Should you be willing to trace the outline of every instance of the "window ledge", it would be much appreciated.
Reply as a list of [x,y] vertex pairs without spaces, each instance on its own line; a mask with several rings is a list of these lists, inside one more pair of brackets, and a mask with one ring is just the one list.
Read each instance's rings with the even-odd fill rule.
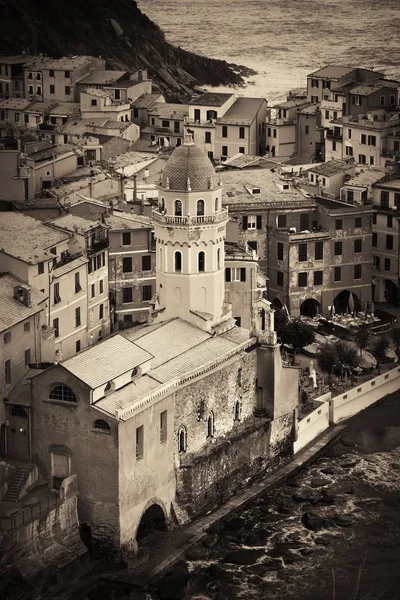
[[96,428],[92,428],[91,430],[92,432],[104,435],[111,435],[111,431],[107,430],[104,430]]
[[52,399],[46,398],[48,399],[44,399],[43,402],[60,405],[65,406],[73,407],[77,408],[79,403],[75,402],[64,401]]

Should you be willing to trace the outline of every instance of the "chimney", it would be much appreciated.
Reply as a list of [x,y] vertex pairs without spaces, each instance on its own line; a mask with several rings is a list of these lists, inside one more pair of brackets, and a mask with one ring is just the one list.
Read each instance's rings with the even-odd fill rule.
[[19,285],[14,287],[14,299],[15,299],[19,302],[30,308],[31,306],[31,294],[29,286]]

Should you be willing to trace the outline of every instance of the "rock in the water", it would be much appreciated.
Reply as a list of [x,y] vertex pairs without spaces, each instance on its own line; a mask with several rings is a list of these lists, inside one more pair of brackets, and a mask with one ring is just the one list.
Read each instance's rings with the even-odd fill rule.
[[264,581],[259,575],[255,574],[250,574],[247,579],[248,583],[258,586],[263,584],[264,582]]
[[355,442],[349,438],[348,437],[344,437],[341,441],[342,445],[346,447],[353,447],[355,446]]
[[322,495],[321,502],[328,505],[331,505],[335,503],[335,498],[336,498],[335,494],[332,491],[325,489],[322,491]]
[[337,473],[337,469],[334,467],[329,465],[321,469],[321,473],[325,474],[326,475],[330,475],[335,474]]
[[231,582],[235,579],[235,575],[227,570],[221,566],[216,564],[212,564],[208,569],[209,574],[215,579],[216,579],[223,582]]
[[323,486],[329,485],[330,481],[330,480],[321,477],[317,477],[313,479],[312,478],[311,485],[314,488],[324,487]]
[[343,461],[342,461],[340,466],[344,468],[351,468],[357,465],[358,461],[357,459],[347,459]]
[[202,541],[202,544],[207,548],[211,548],[215,546],[218,542],[219,539],[217,535],[208,533]]
[[189,574],[185,575],[175,576],[165,576],[158,582],[157,586],[159,595],[162,600],[176,600],[183,597],[184,590],[190,578]]
[[230,520],[225,523],[224,524],[223,529],[226,531],[233,532],[237,532],[241,530],[245,525],[246,524],[244,519],[240,517],[238,517]]
[[272,571],[277,571],[283,569],[283,565],[281,560],[268,557],[261,562],[250,566],[246,567],[244,571],[248,574],[254,574],[258,575],[262,577]]
[[292,511],[293,507],[293,502],[291,498],[286,497],[281,499],[278,503],[277,508],[278,512],[282,513],[283,514],[288,514]]
[[294,479],[293,479],[287,482],[288,487],[297,488],[301,486],[301,484],[298,480]]
[[211,550],[207,548],[202,545],[197,545],[193,547],[188,549],[185,553],[186,558],[189,560],[194,560],[192,561],[201,560],[206,560],[210,557]]
[[306,489],[301,489],[293,495],[293,499],[298,502],[304,502],[308,501],[309,495],[311,491],[312,490]]
[[321,536],[319,536],[315,538],[314,541],[316,544],[326,546],[330,545],[331,542],[330,541],[327,537]]
[[265,550],[251,549],[241,549],[229,553],[225,556],[222,562],[227,563],[242,565],[251,565],[255,563],[259,557],[265,554]]
[[316,532],[323,528],[323,519],[316,514],[312,512],[307,512],[303,514],[302,518],[302,522],[305,527],[310,530]]
[[343,515],[334,515],[331,519],[335,524],[341,527],[346,527],[350,526],[354,524],[354,520],[351,516]]
[[350,487],[345,490],[346,495],[347,494],[352,495],[355,493],[355,489],[354,487]]

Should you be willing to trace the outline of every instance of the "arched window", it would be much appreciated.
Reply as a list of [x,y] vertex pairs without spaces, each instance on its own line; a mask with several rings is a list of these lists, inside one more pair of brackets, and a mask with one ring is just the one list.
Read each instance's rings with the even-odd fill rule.
[[209,438],[214,437],[214,416],[213,412],[211,412],[208,417],[207,422],[207,437]]
[[163,196],[159,201],[159,211],[162,212],[165,210],[165,201]]
[[23,418],[27,418],[27,413],[22,407],[18,406],[13,406],[11,413],[13,417],[14,416],[15,416]]
[[182,268],[182,255],[180,251],[176,251],[174,257],[174,268],[175,272],[181,272]]
[[241,419],[241,404],[240,400],[237,400],[235,404],[234,411],[234,421],[240,421]]
[[205,270],[205,253],[202,251],[198,253],[198,271],[200,272],[204,272]]
[[220,248],[218,248],[217,253],[217,268],[220,269],[221,267],[221,252]]
[[218,212],[219,210],[219,200],[218,198],[219,197],[215,198],[215,212]]
[[205,212],[205,204],[204,200],[201,199],[197,201],[197,216],[204,216]]
[[175,216],[182,216],[182,202],[179,200],[175,200],[174,206],[174,210]]
[[60,384],[52,388],[49,395],[49,399],[65,402],[76,403],[77,399],[75,394],[68,386]]
[[107,383],[104,389],[104,393],[107,394],[109,392],[113,391],[115,388],[115,384],[111,381]]
[[181,452],[186,452],[187,448],[187,432],[185,427],[184,426],[180,426],[178,432],[178,452],[183,453]]
[[93,424],[93,429],[101,431],[105,433],[111,434],[111,430],[109,425],[106,421],[99,419],[97,420],[95,420]]
[[242,384],[242,368],[239,368],[238,371],[237,376],[237,380],[238,386],[241,386]]
[[164,249],[160,248],[159,253],[159,269],[162,270],[163,268],[163,250]]

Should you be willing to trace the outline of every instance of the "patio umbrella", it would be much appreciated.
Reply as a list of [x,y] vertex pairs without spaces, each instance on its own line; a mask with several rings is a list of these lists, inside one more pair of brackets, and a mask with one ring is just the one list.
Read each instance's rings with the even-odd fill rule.
[[354,303],[354,298],[352,292],[350,292],[348,302],[348,306],[350,313],[353,313],[354,311],[355,306]]

